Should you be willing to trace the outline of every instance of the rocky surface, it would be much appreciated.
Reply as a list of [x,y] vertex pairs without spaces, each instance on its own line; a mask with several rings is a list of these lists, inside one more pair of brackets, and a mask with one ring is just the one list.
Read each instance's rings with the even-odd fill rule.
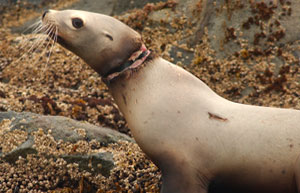
[[[139,192],[139,189],[157,191],[160,183],[152,178],[157,179],[158,170],[149,160],[145,160],[144,156],[132,139],[128,136],[107,128],[99,127],[86,123],[79,122],[66,117],[54,116],[45,116],[27,112],[19,113],[9,111],[0,113],[0,192],[48,192],[54,190],[57,192],[66,192],[68,187],[72,192],[105,192],[109,191],[124,192],[134,189]],[[136,180],[138,178],[148,182],[147,187]],[[130,187],[129,180],[134,186]],[[131,174],[134,170],[135,174]]]
[[[64,116],[79,121],[84,121],[94,125],[75,130],[68,129],[69,119],[58,117],[52,119],[63,120],[56,128],[75,136],[74,140],[69,139],[63,140],[54,132],[51,121],[41,118],[46,123],[30,129],[21,128],[22,121],[18,121],[19,127],[15,129],[6,129],[11,123],[16,124],[11,117],[2,120],[0,130],[1,159],[0,166],[0,191],[21,192],[132,192],[159,192],[160,178],[158,169],[145,156],[136,144],[127,139],[105,145],[100,142],[102,138],[89,134],[89,128],[108,127],[127,135],[132,136],[123,117],[100,77],[76,56],[56,44],[52,47],[46,39],[39,47],[34,43],[39,39],[37,35],[19,33],[46,9],[79,8],[113,15],[142,34],[147,47],[151,48],[166,59],[173,62],[194,74],[202,80],[221,96],[233,101],[247,104],[300,109],[300,73],[298,23],[300,5],[297,0],[239,1],[185,0],[169,1],[147,4],[143,1],[105,0],[101,1],[83,0],[55,0],[47,1],[33,0],[26,3],[20,0],[17,4],[0,6],[0,77],[0,111],[11,113],[27,111],[41,115]],[[109,175],[95,167],[102,159],[114,164]],[[28,149],[19,157],[2,159],[8,155],[21,149]],[[88,160],[98,160],[99,162],[86,164]],[[15,117],[26,115],[16,113]],[[87,135],[82,137],[79,133]]]
[[[86,123],[82,123],[65,117],[55,116],[43,116],[27,112],[23,113],[18,113],[10,111],[8,112],[0,112],[0,124],[1,128],[0,133],[2,138],[4,139],[1,144],[0,158],[13,164],[20,156],[25,157],[29,154],[33,153],[37,154],[38,152],[53,155],[58,154],[51,151],[61,150],[60,154],[66,158],[73,158],[63,154],[64,149],[67,145],[65,144],[75,144],[81,141],[93,142],[101,145],[94,148],[103,146],[107,147],[109,143],[116,143],[120,140],[131,142],[134,142],[130,137],[108,128],[99,127]],[[52,140],[59,143],[55,149],[41,149],[40,144],[36,144],[39,135],[47,134],[51,136]],[[95,158],[97,160],[104,158],[104,160],[111,155],[99,154],[97,155],[92,155],[91,159]],[[83,153],[77,149],[72,152],[66,152],[69,154]],[[111,168],[101,168],[106,170],[106,176]],[[81,158],[84,163],[87,158],[85,155]],[[76,154],[74,159],[81,159]],[[107,165],[114,165],[112,160],[109,161],[112,163]],[[40,142],[45,143],[45,140]],[[80,144],[76,145],[80,147]],[[84,164],[88,166],[88,163]]]
[[[201,39],[205,32],[205,27],[210,32],[207,37],[211,40],[210,45],[215,50],[218,57],[227,57],[242,49],[250,49],[254,46],[261,51],[263,55],[266,50],[274,49],[274,47],[281,48],[286,44],[292,44],[300,38],[299,34],[294,32],[300,31],[300,23],[299,19],[300,14],[298,11],[300,8],[300,2],[287,0],[281,1],[267,0],[269,1],[253,1],[252,3],[248,3],[245,1],[233,1],[225,3],[224,1],[203,0],[200,9],[201,13],[198,18],[200,22],[197,22],[197,30],[191,42],[193,44],[197,44]],[[296,43],[297,46],[300,43]]]

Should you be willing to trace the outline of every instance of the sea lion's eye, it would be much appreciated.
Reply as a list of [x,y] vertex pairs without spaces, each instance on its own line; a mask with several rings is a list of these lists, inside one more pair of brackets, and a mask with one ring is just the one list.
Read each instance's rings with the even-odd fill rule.
[[74,28],[78,29],[82,27],[83,26],[83,22],[82,19],[78,18],[73,18],[72,20],[72,24]]

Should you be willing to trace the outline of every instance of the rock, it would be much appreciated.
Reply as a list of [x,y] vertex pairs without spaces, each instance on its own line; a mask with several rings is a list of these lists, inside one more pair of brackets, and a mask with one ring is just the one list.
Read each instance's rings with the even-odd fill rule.
[[209,40],[209,44],[214,51],[219,59],[223,59],[232,56],[234,53],[239,52],[243,49],[251,49],[260,48],[264,52],[270,48],[275,46],[282,47],[287,44],[294,43],[300,39],[299,33],[293,33],[300,30],[300,11],[300,1],[279,1],[275,0],[261,1],[243,1],[237,0],[231,1],[219,0],[221,1],[209,0],[177,0],[176,13],[175,15],[170,8],[151,13],[150,18],[158,24],[161,19],[169,22],[173,19],[182,15],[186,16],[196,28],[197,31],[179,43],[187,43],[192,47],[202,42],[202,38],[206,35]]
[[0,112],[0,192],[7,192],[11,191],[22,192],[30,192],[34,191],[45,192],[84,192],[88,193],[107,192],[114,190],[126,192],[135,188],[138,183],[140,188],[148,192],[157,192],[160,187],[160,175],[158,169],[145,156],[134,141],[129,137],[108,128],[98,127],[89,124],[76,121],[64,117],[46,116],[26,112],[20,113],[9,111],[7,112]]
[[7,0],[1,0],[0,2],[0,6],[7,6],[9,3],[9,1]]
[[243,48],[247,48],[251,46],[259,47],[263,50],[273,46],[278,46],[280,47],[288,43],[294,42],[300,39],[299,33],[293,33],[296,31],[300,31],[300,12],[298,11],[300,8],[300,1],[278,1],[274,0],[262,1],[227,1],[223,0],[219,1],[209,0],[203,0],[194,6],[193,10],[187,9],[190,13],[194,11],[194,21],[197,26],[197,31],[191,41],[192,44],[197,44],[205,34],[205,28],[207,28],[210,44],[216,52],[218,57],[221,58],[227,57],[239,51]]
[[[151,0],[147,1],[131,0],[115,0],[117,1],[105,0],[98,1],[90,0],[80,0],[67,7],[64,7],[64,9],[76,9],[94,12],[100,13],[108,15],[118,15],[123,13],[129,10],[140,8],[144,6],[148,3],[164,2],[168,0]],[[35,18],[33,19],[28,21],[21,26],[13,27],[11,29],[13,33],[29,33],[32,31],[28,30],[26,30],[40,18]],[[41,10],[37,10],[35,11],[40,11],[42,15],[42,11],[50,8],[49,5],[45,7],[45,1],[41,0],[26,0],[32,5],[32,9],[36,9],[36,7],[41,6],[44,8]],[[3,5],[8,6],[12,6],[17,3],[15,2],[11,2],[5,1],[4,0]],[[1,2],[0,0],[0,4],[1,6]],[[19,5],[22,6],[22,4]]]
[[[120,133],[111,129],[102,127],[98,127],[88,123],[79,122],[72,119],[60,116],[45,116],[27,112],[18,113],[18,112],[9,111],[7,112],[0,112],[0,123],[4,120],[10,120],[11,124],[9,125],[10,131],[17,130],[25,130],[29,135],[40,128],[46,133],[51,129],[51,134],[55,140],[62,140],[66,142],[74,143],[80,140],[86,140],[90,141],[94,139],[103,144],[113,143],[121,140],[132,141],[132,139],[126,135]],[[77,133],[75,129],[82,129],[86,131],[86,136],[83,136]]]
[[163,1],[164,2],[168,0],[151,0],[147,1],[131,0],[115,0],[117,1],[105,0],[98,1],[90,0],[80,0],[68,8],[74,9],[78,9],[83,10],[100,13],[110,15],[117,15],[122,14],[127,11],[133,9],[141,8],[147,4],[148,3],[154,3]]
[[90,153],[85,148],[98,149],[101,147],[105,147],[109,144],[118,142],[120,140],[132,142],[134,141],[128,136],[107,128],[99,127],[86,123],[82,123],[65,117],[55,116],[44,116],[27,112],[19,113],[11,111],[6,112],[0,112],[0,137],[5,140],[0,143],[0,160],[13,164],[18,160],[20,156],[24,158],[29,154],[41,155],[54,158],[55,159],[62,158],[69,163],[75,163],[79,164],[79,169],[95,173],[100,173],[105,176],[108,176],[110,171],[114,165],[113,154],[109,152]]
[[[88,171],[94,174],[100,173],[104,176],[107,177],[110,175],[110,171],[114,166],[113,155],[110,153],[106,153],[101,153],[89,155],[66,155],[60,156],[68,163],[75,163],[79,164],[79,168],[81,168],[83,170]],[[88,165],[91,164],[91,166]]]
[[150,0],[146,1],[134,0],[119,0],[115,1],[115,6],[114,10],[113,15],[117,15],[122,14],[127,11],[134,9],[143,8],[146,4],[151,3],[163,2],[167,2],[169,0]]
[[38,152],[33,147],[34,142],[33,137],[29,137],[25,142],[20,144],[21,145],[17,147],[11,151],[5,154],[0,152],[0,160],[2,159],[7,162],[11,163],[15,163],[20,156],[22,157],[26,157],[28,153],[29,154],[37,154]]

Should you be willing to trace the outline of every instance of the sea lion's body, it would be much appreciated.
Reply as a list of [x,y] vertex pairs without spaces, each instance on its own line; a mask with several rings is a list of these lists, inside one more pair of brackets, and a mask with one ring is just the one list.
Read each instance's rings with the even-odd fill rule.
[[146,64],[139,72],[134,74],[129,80],[121,79],[114,82],[110,87],[113,96],[124,115],[135,139],[143,150],[162,170],[164,179],[169,179],[169,183],[162,181],[166,192],[201,192],[201,182],[206,187],[211,180],[215,180],[215,187],[223,183],[223,187],[239,193],[259,193],[274,192],[283,193],[296,192],[296,185],[294,175],[296,160],[300,152],[300,111],[284,109],[253,106],[240,104],[231,102],[219,96],[200,80],[184,70],[158,57],[151,63]]
[[[163,178],[162,193],[203,193],[215,191],[237,193],[296,193],[299,185],[300,164],[297,160],[300,153],[300,111],[295,110],[245,105],[231,102],[219,96],[200,80],[183,69],[159,57],[154,57],[133,70],[127,68],[108,81],[108,86],[115,100],[126,119],[133,135],[140,147],[154,162],[162,170]],[[94,57],[86,52],[91,53],[95,50],[80,50],[76,44],[72,42],[66,47],[81,57],[102,76],[115,66],[104,66],[111,64],[106,62],[96,63],[98,55]],[[78,12],[85,17],[86,31],[90,28],[101,31],[101,19],[104,15],[70,10],[56,15],[56,12],[50,13],[52,19],[56,20],[69,19],[70,15]],[[140,40],[133,31],[130,37],[134,37],[133,44],[125,46],[137,52],[140,46],[135,40]],[[103,45],[95,41],[91,46],[100,50],[109,46],[106,41]],[[121,30],[116,32],[121,38],[131,30],[122,26]],[[105,15],[105,22],[111,22],[111,25],[125,25],[111,17],[110,21]],[[111,45],[121,47],[120,42],[114,42],[115,37],[112,35]],[[88,21],[100,22],[89,26]],[[59,30],[63,31],[64,27],[56,24]],[[123,56],[124,51],[113,57]],[[112,53],[114,53],[114,47],[111,47]],[[105,72],[101,71],[102,66]],[[127,30],[124,34],[122,30]]]

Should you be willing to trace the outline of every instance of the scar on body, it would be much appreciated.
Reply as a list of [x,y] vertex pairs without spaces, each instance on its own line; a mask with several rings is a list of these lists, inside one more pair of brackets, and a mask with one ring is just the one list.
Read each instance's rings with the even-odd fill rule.
[[226,118],[221,117],[215,114],[208,112],[209,118],[210,119],[212,119],[225,122],[229,120]]

